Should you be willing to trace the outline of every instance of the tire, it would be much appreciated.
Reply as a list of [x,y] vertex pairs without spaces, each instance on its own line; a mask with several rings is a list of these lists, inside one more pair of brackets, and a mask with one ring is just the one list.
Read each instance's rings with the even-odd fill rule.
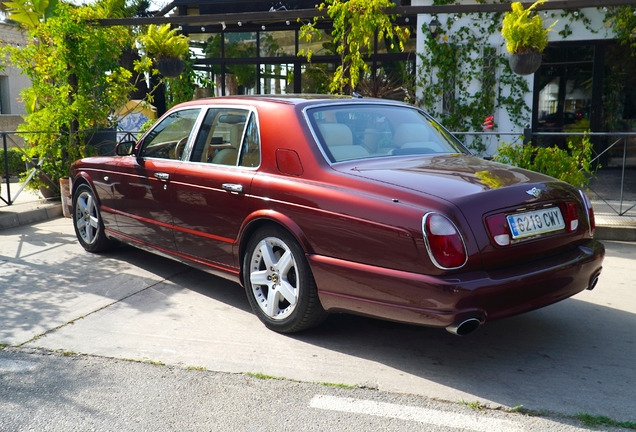
[[308,329],[322,323],[327,316],[319,300],[316,284],[303,250],[291,235],[285,230],[276,226],[268,226],[258,230],[249,241],[243,259],[243,278],[247,296],[252,309],[261,321],[270,329],[280,333],[292,333]]
[[95,194],[91,188],[85,184],[78,186],[73,196],[73,223],[76,235],[80,244],[86,251],[93,252],[103,252],[113,247],[116,243],[106,237],[103,223]]

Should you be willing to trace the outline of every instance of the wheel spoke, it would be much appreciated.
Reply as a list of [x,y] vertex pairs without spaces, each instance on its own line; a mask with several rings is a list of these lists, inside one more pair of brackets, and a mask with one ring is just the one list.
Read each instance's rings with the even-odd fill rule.
[[290,283],[286,281],[282,281],[279,285],[277,289],[281,296],[291,304],[289,305],[295,305],[297,300],[296,290]]
[[99,225],[99,221],[97,217],[95,216],[91,216],[89,220],[90,226],[94,228],[94,229],[98,229]]
[[262,271],[253,271],[250,275],[250,281],[252,285],[261,286],[261,285],[265,285],[270,286],[271,284],[271,279],[268,279],[268,274],[270,273],[266,270]]
[[84,200],[82,196],[80,196],[77,201],[77,203],[82,214],[84,214],[86,210],[86,203],[85,198]]
[[76,224],[77,228],[81,231],[86,228],[86,222],[84,218],[78,218]]
[[271,246],[266,240],[262,240],[259,244],[258,248],[264,261],[266,268],[269,269],[273,266],[276,260],[273,250]]
[[95,237],[95,229],[89,225],[87,225],[86,228],[86,242],[90,244],[91,243],[92,243]]
[[277,289],[273,287],[268,290],[268,296],[267,300],[266,311],[265,311],[267,315],[273,318],[275,317],[279,309],[278,305],[279,305],[280,294]]
[[86,205],[86,207],[91,215],[92,213],[93,215],[95,204],[94,206],[93,196],[89,194],[88,199]]
[[294,264],[293,257],[291,251],[287,250],[281,257],[277,262],[276,267],[280,274],[286,277],[287,274]]

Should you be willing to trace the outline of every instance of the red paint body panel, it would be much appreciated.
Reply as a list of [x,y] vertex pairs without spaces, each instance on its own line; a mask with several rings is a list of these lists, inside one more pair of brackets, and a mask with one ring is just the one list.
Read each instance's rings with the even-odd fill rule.
[[[600,271],[605,248],[590,236],[585,204],[578,190],[547,176],[475,158],[457,144],[450,146],[456,150],[430,154],[399,155],[390,149],[368,158],[334,159],[352,149],[359,155],[361,143],[389,134],[383,123],[391,119],[396,123],[390,134],[396,139],[400,118],[391,111],[408,110],[408,118],[425,115],[411,106],[387,101],[288,97],[228,97],[189,102],[173,110],[199,106],[202,114],[181,160],[172,160],[129,156],[90,158],[76,162],[72,169],[75,189],[82,181],[90,185],[98,197],[107,235],[239,282],[244,248],[255,228],[264,223],[276,223],[289,231],[305,252],[318,287],[320,301],[326,310],[364,314],[392,320],[434,326],[448,326],[468,317],[476,317],[482,322],[532,310],[571,296],[587,288]],[[246,109],[257,118],[260,141],[260,165],[254,168],[188,161],[188,152],[193,151],[196,133],[208,108]],[[558,231],[497,247],[486,227],[486,216],[497,214],[517,214],[560,205],[568,201],[576,204],[579,226],[572,232]],[[467,253],[466,264],[454,271],[438,267],[431,259],[421,221],[428,212],[440,213],[453,223],[461,237]],[[328,130],[321,127],[337,120],[351,129],[351,149],[343,136],[336,137],[334,148],[327,145]],[[414,136],[400,150],[414,146],[427,153],[442,129],[437,125],[427,138]],[[350,107],[362,107],[359,116],[327,112],[316,114],[323,107]],[[358,126],[376,108],[386,111],[386,118]],[[152,129],[136,144],[137,152]],[[534,187],[541,191],[539,198],[529,193]]]

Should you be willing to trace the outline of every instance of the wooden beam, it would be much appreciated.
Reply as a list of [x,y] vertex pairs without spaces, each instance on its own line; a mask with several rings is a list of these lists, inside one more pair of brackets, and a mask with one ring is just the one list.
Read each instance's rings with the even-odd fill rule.
[[[310,20],[317,16],[327,18],[327,14],[316,9],[302,9],[298,10],[284,10],[271,12],[267,11],[202,15],[168,16],[159,16],[143,18],[114,18],[97,20],[97,24],[105,26],[122,25],[126,26],[131,25],[162,24],[205,25],[212,24],[246,22],[278,22],[302,20]],[[420,6],[398,6],[387,10],[387,14],[396,14],[413,16],[419,14],[441,14],[472,13],[503,12],[510,10],[510,3],[495,3],[491,4],[464,4]],[[586,8],[636,5],[636,0],[565,0],[557,1],[553,0],[538,6],[538,10],[577,9]],[[534,2],[521,2],[525,7],[529,7]]]

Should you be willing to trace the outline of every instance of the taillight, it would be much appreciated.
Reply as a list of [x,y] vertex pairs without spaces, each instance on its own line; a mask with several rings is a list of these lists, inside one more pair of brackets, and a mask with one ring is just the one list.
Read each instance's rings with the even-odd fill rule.
[[423,232],[428,252],[433,262],[438,268],[446,270],[462,267],[466,262],[468,258],[464,241],[455,224],[446,217],[437,213],[429,213],[424,216],[422,224]]
[[580,193],[585,204],[588,221],[589,231],[590,236],[593,236],[595,229],[595,219],[594,212],[591,201],[587,195],[584,191],[580,190]]
[[502,246],[508,246],[511,242],[511,235],[510,228],[505,215],[503,214],[496,214],[486,218],[487,227],[492,238],[497,245]]
[[577,229],[579,224],[578,217],[578,211],[576,203],[571,201],[567,201],[569,202],[562,203],[561,207],[563,214],[565,224],[566,232],[575,232]]

